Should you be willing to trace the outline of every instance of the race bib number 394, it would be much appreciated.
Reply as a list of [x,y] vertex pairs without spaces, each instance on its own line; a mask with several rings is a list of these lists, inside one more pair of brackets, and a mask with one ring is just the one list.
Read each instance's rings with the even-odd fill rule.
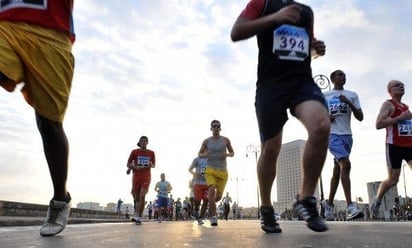
[[47,9],[47,0],[0,0],[0,12],[13,8],[23,8],[42,9]]
[[309,36],[304,28],[299,27],[285,24],[273,31],[273,53],[277,55],[279,59],[284,60],[304,61],[308,57],[309,53]]

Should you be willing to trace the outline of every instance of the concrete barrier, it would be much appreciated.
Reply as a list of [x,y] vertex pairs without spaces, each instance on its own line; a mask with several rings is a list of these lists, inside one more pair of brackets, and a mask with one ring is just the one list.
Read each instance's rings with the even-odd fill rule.
[[[33,225],[37,225],[42,223],[47,213],[48,206],[46,205],[34,204],[17,202],[5,201],[0,201],[0,226],[10,226]],[[126,219],[125,215],[121,213],[103,211],[72,208],[70,213],[69,224],[87,223],[110,222],[116,222],[131,221]]]

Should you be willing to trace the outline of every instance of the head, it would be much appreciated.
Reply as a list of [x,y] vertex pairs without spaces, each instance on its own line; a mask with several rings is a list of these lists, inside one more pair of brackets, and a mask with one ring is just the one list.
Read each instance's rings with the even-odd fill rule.
[[213,133],[214,134],[219,134],[219,133],[221,130],[221,123],[217,120],[213,120],[211,123],[211,130]]
[[161,180],[161,181],[165,181],[165,174],[163,173],[162,172],[160,176]]
[[404,94],[405,88],[404,84],[400,81],[396,80],[390,80],[387,86],[387,90],[390,96],[393,96],[391,97],[398,95],[402,96]]
[[148,137],[146,136],[141,136],[137,144],[138,147],[141,148],[146,149],[148,142]]
[[330,74],[330,78],[332,82],[335,86],[335,87],[342,88],[343,88],[343,86],[346,82],[346,77],[345,73],[341,70],[335,70]]

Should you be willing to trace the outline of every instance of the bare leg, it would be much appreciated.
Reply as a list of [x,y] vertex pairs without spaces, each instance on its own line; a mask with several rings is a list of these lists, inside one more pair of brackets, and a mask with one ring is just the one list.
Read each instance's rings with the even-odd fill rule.
[[281,132],[275,136],[275,137],[261,143],[261,153],[258,161],[257,170],[258,179],[261,198],[261,206],[272,206],[271,199],[271,192],[274,180],[276,176],[276,162],[278,155],[280,151],[282,138],[282,132]]
[[313,195],[325,161],[328,146],[328,142],[330,126],[330,120],[326,109],[319,101],[306,101],[297,106],[295,109],[296,114],[298,118],[304,125],[308,132],[308,138],[303,157],[303,180],[299,200],[309,197]]
[[147,189],[141,189],[137,206],[137,212],[139,217],[142,217],[143,209],[144,211],[145,201],[145,196],[147,192]]
[[67,138],[65,133],[63,127],[62,123],[50,120],[42,116],[36,112],[36,120],[39,131],[42,138],[44,151],[45,155],[48,165],[53,185],[54,190],[54,194],[53,199],[59,201],[69,201],[68,196],[66,188],[66,184],[68,171],[68,158],[69,146]]
[[210,216],[216,216],[216,200],[215,202],[216,196],[216,189],[215,185],[212,185],[208,187],[208,198],[209,206]]
[[382,182],[379,186],[378,191],[376,196],[376,200],[380,203],[382,199],[387,190],[393,186],[395,186],[398,182],[401,171],[400,169],[394,169],[388,168],[388,178]]
[[328,204],[332,206],[333,202],[339,183],[340,179],[340,168],[339,164],[335,161],[334,162],[334,166],[333,173],[330,184],[330,191],[328,200]]
[[345,196],[347,204],[348,205],[352,203],[351,192],[351,185],[350,176],[351,164],[349,159],[347,158],[345,158],[340,161],[341,171],[341,181]]

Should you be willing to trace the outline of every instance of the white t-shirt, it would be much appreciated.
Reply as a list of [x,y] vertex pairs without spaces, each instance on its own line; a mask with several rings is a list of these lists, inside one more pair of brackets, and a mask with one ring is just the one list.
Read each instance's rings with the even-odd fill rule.
[[324,92],[325,98],[327,102],[329,113],[335,117],[335,120],[331,124],[331,133],[341,135],[350,135],[352,134],[350,122],[351,120],[351,115],[352,111],[348,105],[340,100],[338,96],[343,95],[350,100],[356,109],[361,109],[360,103],[358,95],[354,92],[346,90],[330,90],[332,91]]

